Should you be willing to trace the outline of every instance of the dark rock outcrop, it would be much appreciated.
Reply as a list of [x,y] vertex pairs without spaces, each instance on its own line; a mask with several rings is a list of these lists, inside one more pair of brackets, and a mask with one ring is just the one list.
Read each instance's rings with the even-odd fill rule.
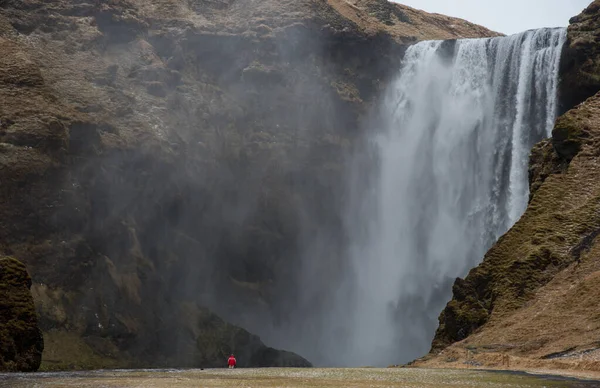
[[181,350],[188,346],[192,346],[189,357],[184,357],[176,364],[184,366],[219,367],[224,367],[224,362],[230,354],[235,354],[238,360],[238,367],[311,367],[310,362],[293,353],[282,351],[265,346],[259,338],[243,329],[227,323],[207,310],[191,305],[184,305],[181,312],[186,315],[182,321],[186,322],[187,327],[192,338],[186,339],[179,338]]
[[568,39],[562,54],[560,72],[561,76],[560,99],[562,112],[566,111],[600,91],[600,21],[599,17],[600,11],[600,1],[595,0],[579,15],[571,18],[568,33]]
[[31,280],[24,265],[16,259],[4,256],[0,261],[0,371],[8,371],[13,372],[18,371],[29,372],[38,370],[40,366],[44,344],[41,331],[38,326],[38,320],[30,290]]

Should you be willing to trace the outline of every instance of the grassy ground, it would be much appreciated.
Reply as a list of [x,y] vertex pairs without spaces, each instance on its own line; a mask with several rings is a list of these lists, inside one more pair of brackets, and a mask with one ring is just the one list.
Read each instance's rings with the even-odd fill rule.
[[107,388],[126,387],[167,388],[180,387],[358,387],[409,387],[413,388],[454,387],[476,387],[549,388],[553,387],[572,388],[597,387],[598,382],[588,383],[582,381],[550,379],[521,374],[498,373],[464,370],[404,369],[300,369],[267,368],[263,369],[243,369],[229,370],[225,369],[174,371],[107,371],[72,373],[42,373],[26,375],[0,375],[0,387],[24,388],[33,386],[41,388],[93,387],[101,386]]

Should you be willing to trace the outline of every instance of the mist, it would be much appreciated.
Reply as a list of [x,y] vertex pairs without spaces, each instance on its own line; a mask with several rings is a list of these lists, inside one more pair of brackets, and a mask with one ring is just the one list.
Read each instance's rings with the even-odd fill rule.
[[[197,365],[199,361],[189,356],[204,328],[192,320],[204,306],[227,321],[258,335],[267,345],[293,351],[323,365],[330,365],[347,341],[345,310],[332,318],[329,313],[342,293],[353,292],[345,253],[349,237],[344,226],[347,206],[347,164],[361,136],[359,116],[365,113],[361,98],[370,99],[380,92],[376,83],[385,83],[401,60],[400,49],[387,35],[343,40],[335,30],[314,30],[292,23],[276,30],[259,25],[253,34],[216,34],[190,29],[175,29],[138,39],[109,24],[105,24],[107,67],[111,69],[99,93],[128,107],[101,128],[90,126],[72,132],[74,166],[62,184],[71,194],[68,200],[81,211],[59,211],[53,218],[58,228],[79,238],[68,248],[90,251],[90,266],[81,266],[78,287],[87,287],[73,305],[84,306],[82,316],[84,336],[118,338],[119,347],[143,360],[159,360],[169,365]],[[260,2],[232,2],[226,15],[241,21],[261,12]],[[381,57],[356,59],[356,53],[376,48],[387,54]],[[286,4],[281,11],[302,10],[303,5]],[[53,329],[65,324],[49,320],[43,329]],[[64,262],[64,271],[72,271],[72,261]],[[121,135],[130,142],[117,142]]]
[[[361,129],[353,106],[322,85],[322,79],[343,83],[337,76],[341,71],[327,52],[335,48],[335,39],[329,41],[298,27],[275,37],[277,61],[264,61],[267,48],[230,38],[210,44],[202,37],[189,37],[183,51],[194,55],[186,66],[200,66],[218,86],[203,112],[197,112],[197,100],[207,93],[172,96],[173,119],[178,121],[176,158],[161,167],[152,167],[152,179],[143,183],[146,196],[142,202],[128,181],[110,184],[111,212],[102,215],[101,230],[106,230],[112,217],[134,219],[141,251],[168,279],[157,279],[159,298],[154,302],[167,328],[175,324],[174,301],[187,300],[208,307],[228,321],[259,335],[268,345],[294,351],[320,366],[381,366],[409,361],[428,352],[439,312],[450,298],[453,281],[479,262],[490,245],[516,221],[525,208],[527,197],[527,155],[532,145],[548,135],[554,117],[558,53],[564,39],[564,30],[544,30],[506,38],[422,43],[409,47],[400,70]],[[159,339],[158,350],[176,354],[186,343],[186,334],[170,334]],[[215,56],[234,59],[229,66],[219,66],[206,59]],[[251,50],[254,56],[240,61],[239,51]],[[122,250],[121,245],[112,253],[110,243],[104,248],[110,258]],[[316,65],[318,73],[305,70]]]

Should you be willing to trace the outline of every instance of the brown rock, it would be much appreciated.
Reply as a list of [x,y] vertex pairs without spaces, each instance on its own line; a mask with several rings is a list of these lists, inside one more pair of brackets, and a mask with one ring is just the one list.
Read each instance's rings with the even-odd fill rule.
[[568,31],[568,40],[563,52],[560,71],[561,77],[560,92],[561,104],[563,112],[575,106],[600,91],[600,0],[595,0],[579,15],[571,19]]
[[41,331],[38,326],[38,320],[30,290],[31,286],[31,280],[24,265],[16,259],[5,257],[0,259],[0,371],[18,371],[27,372],[36,371],[40,366],[44,344]]

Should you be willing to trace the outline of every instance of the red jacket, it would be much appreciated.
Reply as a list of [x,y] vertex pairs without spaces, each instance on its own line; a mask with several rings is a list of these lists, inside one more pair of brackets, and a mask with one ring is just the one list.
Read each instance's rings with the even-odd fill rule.
[[235,357],[231,356],[230,356],[228,360],[228,366],[236,366],[236,361]]

